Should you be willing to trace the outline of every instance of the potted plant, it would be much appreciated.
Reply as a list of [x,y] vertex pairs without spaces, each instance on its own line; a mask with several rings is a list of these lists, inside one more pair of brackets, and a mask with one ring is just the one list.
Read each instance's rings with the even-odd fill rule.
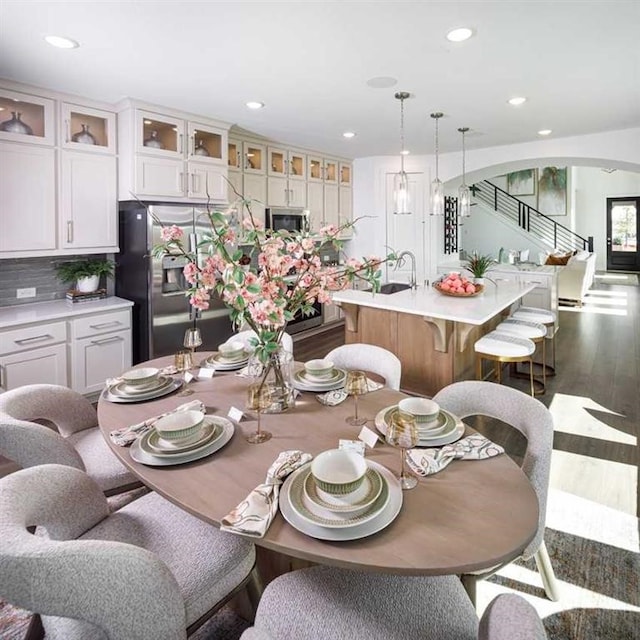
[[62,263],[56,267],[57,276],[61,281],[73,283],[76,290],[83,293],[89,293],[97,290],[102,276],[109,277],[113,277],[115,264],[111,261],[106,259],[88,259]]
[[492,256],[488,255],[480,255],[474,252],[463,267],[474,276],[474,282],[477,284],[483,284],[486,274],[496,262]]

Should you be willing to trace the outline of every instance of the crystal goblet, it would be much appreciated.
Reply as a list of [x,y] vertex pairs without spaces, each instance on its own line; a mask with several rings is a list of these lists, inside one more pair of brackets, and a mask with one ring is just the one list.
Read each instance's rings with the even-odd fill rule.
[[398,410],[393,412],[390,423],[387,427],[386,438],[386,442],[392,446],[401,448],[401,472],[399,478],[402,489],[413,489],[418,483],[416,476],[406,474],[405,463],[406,451],[416,446],[418,442],[418,434],[415,416],[405,412]]
[[346,422],[353,426],[359,426],[363,425],[367,422],[366,418],[358,416],[358,396],[367,393],[368,389],[366,375],[364,371],[356,370],[347,371],[345,383],[345,392],[354,397],[354,415],[346,418]]
[[247,408],[257,411],[257,430],[246,436],[247,442],[254,444],[265,442],[272,438],[271,432],[261,430],[261,416],[262,412],[269,408],[272,402],[272,387],[263,381],[250,384],[247,391]]

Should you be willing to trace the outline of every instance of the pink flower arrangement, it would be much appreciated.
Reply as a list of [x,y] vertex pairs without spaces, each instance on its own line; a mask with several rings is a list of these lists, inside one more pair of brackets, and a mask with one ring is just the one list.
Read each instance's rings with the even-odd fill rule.
[[[331,303],[331,293],[347,288],[356,280],[363,280],[369,283],[375,292],[379,289],[382,263],[396,259],[394,254],[382,258],[374,256],[358,259],[351,257],[338,266],[322,266],[320,249],[331,246],[341,253],[342,243],[338,238],[342,230],[356,223],[349,223],[341,227],[329,224],[316,233],[307,231],[295,234],[285,231],[265,231],[263,224],[252,215],[249,201],[241,201],[248,212],[239,228],[233,224],[235,207],[224,212],[208,211],[210,230],[198,243],[198,255],[185,249],[182,230],[176,226],[164,227],[161,233],[162,243],[154,248],[155,255],[183,255],[188,261],[184,269],[185,278],[191,286],[187,292],[191,305],[199,309],[208,309],[212,290],[216,292],[230,309],[231,318],[237,329],[246,324],[258,334],[257,354],[264,360],[275,350],[288,321],[298,312],[310,316],[315,300],[326,304]],[[257,268],[243,268],[243,255],[254,255],[257,259]]]

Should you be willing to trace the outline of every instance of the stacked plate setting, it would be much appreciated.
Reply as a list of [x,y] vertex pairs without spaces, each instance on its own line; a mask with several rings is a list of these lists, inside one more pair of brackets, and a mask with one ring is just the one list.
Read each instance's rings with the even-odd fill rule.
[[297,390],[319,392],[329,391],[343,387],[346,379],[346,371],[334,367],[334,363],[325,359],[316,359],[305,363],[304,368],[294,373],[293,385]]
[[219,345],[217,353],[205,359],[203,365],[221,371],[230,371],[240,369],[248,363],[250,354],[245,348],[245,344],[238,340],[233,340]]
[[138,402],[157,398],[172,392],[181,386],[182,381],[167,375],[161,375],[159,369],[148,367],[133,369],[124,373],[114,382],[105,389],[106,399],[113,402]]

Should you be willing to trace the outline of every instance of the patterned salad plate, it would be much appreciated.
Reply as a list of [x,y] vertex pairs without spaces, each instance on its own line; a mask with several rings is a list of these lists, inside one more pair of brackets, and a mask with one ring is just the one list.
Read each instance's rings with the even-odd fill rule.
[[202,365],[209,368],[213,368],[220,371],[230,371],[237,370],[247,365],[249,359],[249,355],[245,353],[245,354],[241,359],[231,360],[225,358],[218,353],[216,353],[203,360]]
[[321,381],[314,375],[311,380],[304,369],[295,372],[293,376],[293,386],[297,389],[303,391],[322,392],[329,391],[343,387],[346,379],[346,371],[337,368],[333,370],[332,375],[326,379]]
[[[438,418],[438,431],[430,435],[427,431],[419,430],[419,436],[418,447],[425,447],[440,446],[452,443],[460,439],[464,433],[465,429],[464,423],[457,417],[441,408]],[[398,410],[398,405],[393,405],[380,411],[375,418],[375,425],[379,432],[386,436],[387,427],[390,423],[394,412]]]
[[106,400],[116,403],[127,403],[140,402],[158,398],[173,392],[182,386],[184,380],[174,378],[170,376],[159,376],[157,386],[134,392],[130,392],[130,385],[127,385],[123,382],[118,382],[108,387],[103,391],[103,395]]

